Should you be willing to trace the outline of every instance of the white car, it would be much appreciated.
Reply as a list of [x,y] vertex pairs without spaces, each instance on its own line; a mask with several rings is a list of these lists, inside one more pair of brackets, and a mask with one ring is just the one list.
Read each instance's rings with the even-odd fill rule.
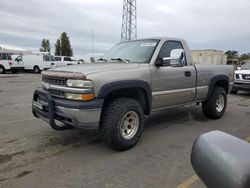
[[72,59],[70,56],[55,56],[54,66],[52,67],[61,67],[71,65],[76,64]]
[[99,59],[105,54],[97,53],[95,54],[88,54],[84,56],[83,56],[82,60],[83,58],[84,63],[93,63],[98,61],[98,59]]
[[250,62],[248,62],[244,64],[240,69],[241,70],[236,70],[235,73],[235,78],[233,87],[231,91],[232,94],[236,94],[238,91],[239,90],[250,91]]
[[17,73],[19,70],[23,70],[24,68],[23,63],[18,60],[19,61],[14,61],[12,60],[12,56],[10,54],[6,53],[0,53],[0,74],[2,74],[6,72],[7,71],[11,71],[13,73]]
[[40,73],[42,69],[43,70],[50,69],[52,64],[54,63],[54,56],[53,56],[49,53],[36,53],[38,54],[24,55],[22,56],[25,69],[26,70],[33,70],[34,73]]

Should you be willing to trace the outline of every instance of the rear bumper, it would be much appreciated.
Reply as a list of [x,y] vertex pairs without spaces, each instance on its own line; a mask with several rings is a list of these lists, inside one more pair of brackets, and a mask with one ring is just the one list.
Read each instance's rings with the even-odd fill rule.
[[96,99],[90,102],[74,101],[52,97],[50,93],[45,91],[41,89],[36,89],[33,96],[32,111],[35,117],[40,118],[44,120],[50,124],[52,128],[59,130],[65,130],[63,129],[57,129],[57,120],[67,125],[80,128],[86,130],[99,130],[99,124],[103,102],[103,99]]
[[250,81],[249,83],[247,82],[241,82],[235,81],[233,87],[233,89],[239,90],[250,91]]

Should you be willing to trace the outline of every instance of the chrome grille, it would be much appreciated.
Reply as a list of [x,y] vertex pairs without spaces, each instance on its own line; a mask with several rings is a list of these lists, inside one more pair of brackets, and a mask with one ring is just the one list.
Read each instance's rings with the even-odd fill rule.
[[42,81],[45,83],[52,84],[53,85],[66,86],[66,79],[56,78],[46,77],[42,77]]
[[[50,77],[44,77],[43,75],[42,80],[42,82],[46,84],[58,86],[66,86],[67,79]],[[50,92],[52,96],[63,98],[65,97],[65,92],[60,90],[45,88],[47,87],[44,87],[42,88]]]

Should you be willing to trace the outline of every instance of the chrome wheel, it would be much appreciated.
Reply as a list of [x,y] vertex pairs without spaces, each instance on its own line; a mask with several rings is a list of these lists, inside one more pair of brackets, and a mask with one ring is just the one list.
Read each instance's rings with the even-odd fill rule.
[[136,112],[132,111],[128,111],[123,117],[121,122],[120,129],[121,134],[124,139],[129,140],[133,138],[136,134],[138,130],[139,126],[139,118]]
[[216,101],[216,109],[218,112],[222,112],[224,108],[225,104],[225,100],[223,95],[219,95]]

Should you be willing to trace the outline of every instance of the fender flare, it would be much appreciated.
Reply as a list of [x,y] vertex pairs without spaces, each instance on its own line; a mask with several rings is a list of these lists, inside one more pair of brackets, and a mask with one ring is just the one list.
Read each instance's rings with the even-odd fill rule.
[[139,88],[143,90],[146,101],[145,100],[147,108],[146,110],[148,113],[149,114],[151,110],[152,96],[151,88],[149,83],[145,81],[141,80],[125,80],[123,81],[117,81],[108,83],[102,86],[100,90],[99,89],[98,97],[102,98],[106,98],[110,93],[121,89],[128,89]]
[[[227,76],[223,75],[217,75],[215,76],[210,80],[209,85],[208,94],[205,100],[205,101],[209,99],[211,96],[213,92],[215,85],[218,81],[226,81],[227,83],[227,88],[229,88],[229,78]],[[226,91],[227,93],[229,92],[227,91]]]

